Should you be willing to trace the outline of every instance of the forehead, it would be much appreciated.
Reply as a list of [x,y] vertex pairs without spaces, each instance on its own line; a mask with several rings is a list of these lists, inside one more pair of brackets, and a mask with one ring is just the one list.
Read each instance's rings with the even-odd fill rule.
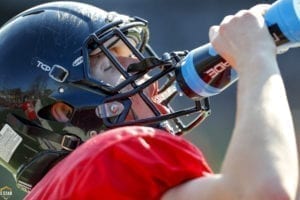
[[[111,38],[111,39],[105,42],[104,45],[106,47],[110,49],[108,50],[114,53],[120,56],[128,56],[132,54],[130,49],[121,39]],[[99,47],[95,49],[90,53],[90,56],[96,55],[102,52],[100,48]],[[134,40],[130,38],[127,38],[128,41],[134,46],[136,46],[136,44]]]

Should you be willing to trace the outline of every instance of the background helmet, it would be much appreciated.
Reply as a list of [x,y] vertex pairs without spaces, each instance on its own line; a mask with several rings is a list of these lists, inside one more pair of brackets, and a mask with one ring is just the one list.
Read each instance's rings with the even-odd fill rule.
[[[7,149],[6,153],[0,153],[0,163],[15,175],[18,185],[25,190],[30,190],[52,166],[74,149],[89,137],[89,133],[99,132],[108,128],[130,125],[145,125],[161,127],[171,130],[168,126],[163,126],[167,120],[174,119],[174,124],[178,127],[186,130],[200,122],[207,116],[209,109],[207,99],[202,103],[197,100],[194,107],[180,111],[175,111],[169,107],[169,113],[162,114],[154,104],[158,102],[168,106],[170,100],[177,92],[176,88],[169,87],[174,81],[173,74],[175,65],[179,58],[167,57],[167,59],[159,59],[148,44],[149,35],[146,21],[137,17],[130,17],[112,12],[108,12],[87,4],[71,2],[52,2],[32,8],[21,13],[6,23],[0,30],[0,133],[5,142],[0,148]],[[115,83],[96,79],[91,74],[89,55],[101,51],[110,61],[123,77],[120,81]],[[139,95],[154,113],[155,117],[125,121],[132,105],[130,97],[134,95]],[[116,45],[125,45],[139,61],[126,70],[109,50]],[[69,122],[57,122],[51,115],[51,106],[59,101],[69,105],[72,109]],[[165,76],[167,81],[162,90],[162,94],[169,88],[173,88],[171,94],[166,95],[157,95],[152,99],[143,93],[143,89],[157,81]],[[182,126],[178,117],[195,112],[201,113],[187,127]],[[138,81],[147,74],[152,76],[145,82]]]

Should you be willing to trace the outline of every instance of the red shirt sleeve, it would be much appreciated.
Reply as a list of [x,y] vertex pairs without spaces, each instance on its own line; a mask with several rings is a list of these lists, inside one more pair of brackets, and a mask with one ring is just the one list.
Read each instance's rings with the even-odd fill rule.
[[147,127],[141,127],[135,126],[115,129],[108,131],[90,139],[78,148],[48,172],[44,178],[39,182],[24,199],[32,199],[44,200],[70,199],[74,200],[91,199],[122,200],[159,199],[164,192],[173,187],[179,184],[196,177],[200,177],[211,171],[200,151],[194,146],[183,138],[171,135],[163,131]]

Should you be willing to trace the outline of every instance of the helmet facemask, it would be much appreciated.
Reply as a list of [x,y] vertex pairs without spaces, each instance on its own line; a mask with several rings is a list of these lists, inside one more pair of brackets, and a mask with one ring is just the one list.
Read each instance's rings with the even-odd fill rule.
[[[165,128],[169,131],[175,134],[181,134],[202,121],[209,114],[209,104],[207,99],[199,101],[194,101],[182,96],[174,83],[175,79],[174,71],[176,67],[173,60],[165,60],[159,59],[148,44],[148,31],[146,26],[146,22],[139,19],[131,19],[134,21],[128,22],[121,20],[112,22],[90,36],[86,41],[83,53],[85,62],[86,79],[73,84],[90,90],[99,91],[106,94],[102,102],[97,105],[95,111],[96,115],[107,128],[131,125],[145,125]],[[187,109],[177,110],[173,109],[171,101],[179,97],[179,98],[191,101],[193,106]],[[197,116],[192,116],[192,122],[188,122],[188,126],[184,125],[179,117],[190,115],[195,112]],[[140,101],[146,107],[145,112],[137,107]],[[122,58],[132,61],[130,64],[122,62]],[[171,128],[177,126],[177,130]]]

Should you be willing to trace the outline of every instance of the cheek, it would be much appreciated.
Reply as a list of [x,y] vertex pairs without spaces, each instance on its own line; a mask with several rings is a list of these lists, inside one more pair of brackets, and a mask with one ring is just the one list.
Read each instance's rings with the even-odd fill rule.
[[91,71],[93,78],[98,81],[103,81],[104,83],[108,83],[110,85],[115,86],[120,83],[120,81],[124,80],[123,76],[120,73],[117,69],[113,68],[109,69],[110,70],[104,71],[101,67],[97,66],[94,66]]
[[92,77],[97,80],[100,81],[102,80],[102,76],[103,72],[102,71],[99,67],[95,66],[93,68],[92,66],[91,73]]

